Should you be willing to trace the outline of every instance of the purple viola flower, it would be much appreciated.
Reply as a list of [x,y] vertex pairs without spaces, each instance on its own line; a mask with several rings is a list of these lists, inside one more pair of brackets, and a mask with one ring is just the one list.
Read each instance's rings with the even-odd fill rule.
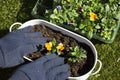
[[58,10],[61,10],[62,8],[59,4],[57,7]]
[[73,24],[73,21],[72,20],[68,20],[67,23],[68,24]]
[[82,6],[81,8],[80,6],[78,9],[78,12],[82,12],[83,10]]

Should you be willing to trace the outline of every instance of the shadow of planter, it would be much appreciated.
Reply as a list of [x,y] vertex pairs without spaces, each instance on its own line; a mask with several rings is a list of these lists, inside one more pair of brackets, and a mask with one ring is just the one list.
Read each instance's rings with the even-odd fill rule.
[[0,30],[0,38],[7,34],[9,31],[10,30]]

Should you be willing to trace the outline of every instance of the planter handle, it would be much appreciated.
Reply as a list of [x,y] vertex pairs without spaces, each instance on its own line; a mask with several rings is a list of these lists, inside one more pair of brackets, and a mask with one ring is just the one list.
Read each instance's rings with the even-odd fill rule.
[[12,32],[12,28],[16,25],[20,25],[21,27],[22,23],[18,22],[17,22],[15,23],[14,23],[10,26],[9,31],[10,32]]
[[102,66],[102,62],[99,60],[96,61],[99,62],[99,66],[98,70],[92,73],[91,74],[91,75],[95,75],[101,70]]
[[[9,32],[12,32],[12,28],[16,25],[20,25],[21,27],[22,23],[18,22],[16,22],[12,24],[9,29]],[[27,60],[32,62],[33,60],[30,59],[25,56],[22,57]]]

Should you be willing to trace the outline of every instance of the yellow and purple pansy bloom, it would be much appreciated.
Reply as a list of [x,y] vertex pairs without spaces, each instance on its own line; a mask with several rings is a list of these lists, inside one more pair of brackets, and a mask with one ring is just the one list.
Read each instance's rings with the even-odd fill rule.
[[47,42],[46,44],[45,42],[45,47],[48,51],[52,50],[52,42]]
[[99,18],[97,16],[95,13],[91,12],[90,13],[90,21],[94,21]]
[[61,51],[64,50],[64,45],[61,43],[60,42],[56,48]]

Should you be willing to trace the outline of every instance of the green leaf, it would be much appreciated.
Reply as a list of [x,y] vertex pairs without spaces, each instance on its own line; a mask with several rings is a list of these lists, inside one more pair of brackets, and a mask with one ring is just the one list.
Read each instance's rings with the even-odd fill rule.
[[120,13],[118,14],[117,14],[115,18],[119,20],[120,20]]
[[87,37],[90,38],[92,38],[93,34],[92,32],[88,32],[88,33]]
[[58,13],[57,9],[54,9],[53,13],[56,14]]
[[108,4],[106,4],[106,11],[107,13],[110,9]]
[[83,58],[87,58],[86,54],[81,54],[82,59]]
[[76,56],[76,52],[71,52],[72,57],[73,56]]
[[98,23],[95,27],[96,29],[100,29],[101,28],[99,24]]
[[81,33],[84,34],[87,32],[84,30],[82,30]]
[[80,24],[79,28],[82,29],[86,26],[82,24]]
[[56,46],[56,39],[54,37],[52,41],[53,46]]
[[50,15],[50,18],[54,19],[58,19],[58,18],[55,14],[51,14],[53,15]]
[[106,23],[106,18],[105,17],[100,20],[104,23],[105,21]]
[[72,50],[73,52],[74,48],[73,47],[69,47],[71,51]]
[[77,45],[74,49],[75,52],[79,52],[79,47]]
[[56,47],[53,46],[52,49],[52,53],[55,53],[56,51]]
[[60,55],[61,55],[61,51],[57,50],[57,54]]

